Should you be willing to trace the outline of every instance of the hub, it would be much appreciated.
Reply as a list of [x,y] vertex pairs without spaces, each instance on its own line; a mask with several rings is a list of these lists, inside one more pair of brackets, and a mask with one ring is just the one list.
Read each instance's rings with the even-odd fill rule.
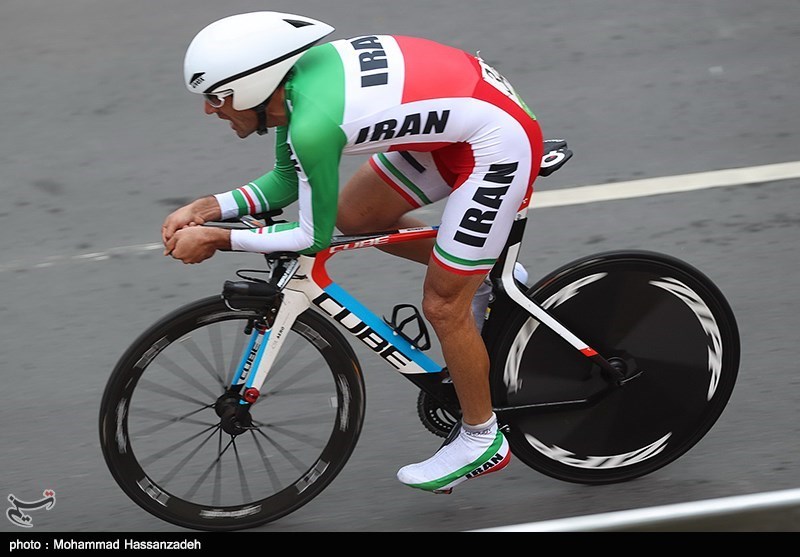
[[608,359],[609,364],[617,370],[619,374],[617,380],[619,385],[623,385],[634,379],[639,377],[643,372],[639,367],[634,358],[630,354],[624,353],[619,356],[612,357]]
[[231,392],[226,392],[217,401],[214,406],[217,415],[221,418],[220,425],[223,430],[227,433],[234,436],[240,435],[249,430],[255,429],[252,423],[252,419],[249,410],[250,404],[242,404],[238,395]]

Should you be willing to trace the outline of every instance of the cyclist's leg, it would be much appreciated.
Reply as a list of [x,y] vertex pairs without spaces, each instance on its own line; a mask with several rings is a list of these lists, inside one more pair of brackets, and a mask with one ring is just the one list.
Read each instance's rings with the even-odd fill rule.
[[398,471],[398,479],[409,486],[440,493],[449,493],[453,487],[472,477],[501,469],[509,462],[510,454],[508,444],[504,436],[498,429],[496,417],[493,413],[488,379],[489,361],[486,349],[472,316],[472,300],[476,290],[483,281],[483,274],[458,274],[431,259],[425,279],[423,309],[438,338],[462,409],[462,424],[454,428],[440,449],[430,458],[422,462],[405,466]]
[[492,410],[488,381],[489,360],[485,347],[479,335],[471,314],[471,301],[478,287],[483,281],[483,274],[463,275],[454,273],[434,261],[428,265],[423,292],[423,313],[432,326],[441,344],[444,359],[448,366],[461,406],[463,421],[468,424],[480,424],[491,418]]
[[[370,163],[365,163],[356,172],[343,189],[340,196],[337,220],[337,227],[343,234],[353,234],[425,226],[424,222],[405,214],[418,207],[411,203],[395,189],[388,187],[385,181]],[[416,240],[379,248],[386,252],[427,265],[433,245],[433,239]]]
[[452,169],[459,176],[453,193],[449,196],[425,281],[423,311],[436,333],[461,406],[463,421],[434,456],[422,462],[404,467],[398,472],[398,479],[410,486],[434,492],[448,492],[455,486],[471,478],[501,469],[509,462],[510,454],[507,441],[498,428],[492,405],[488,379],[489,363],[485,347],[472,316],[472,300],[479,286],[501,252],[519,209],[525,205],[532,174],[532,153],[507,148],[510,157],[502,163],[483,162],[479,149],[470,149],[470,161],[457,148],[441,153],[440,167]]
[[516,216],[526,208],[541,159],[543,144],[538,124],[521,112],[493,106],[493,101],[480,106],[487,112],[474,116],[493,123],[495,131],[471,144],[455,144],[433,152],[437,170],[453,188],[447,200],[425,282],[423,308],[436,333],[461,406],[462,423],[434,456],[422,462],[404,467],[398,473],[398,479],[410,486],[434,492],[448,492],[456,485],[473,477],[501,469],[508,463],[510,453],[504,435],[497,429],[488,382],[489,363],[486,350],[471,315],[471,301],[478,287],[501,253]]
[[[340,231],[346,234],[425,226],[424,222],[406,214],[410,211],[442,199],[451,193],[456,177],[441,175],[443,169],[437,166],[434,155],[424,152],[412,153],[390,152],[374,156],[358,169],[341,193],[337,225]],[[427,265],[434,243],[432,239],[387,246],[383,251]],[[472,310],[479,333],[483,326],[491,292],[491,286],[486,279],[479,287],[472,301]],[[518,263],[514,274],[523,284],[527,279],[527,271]]]

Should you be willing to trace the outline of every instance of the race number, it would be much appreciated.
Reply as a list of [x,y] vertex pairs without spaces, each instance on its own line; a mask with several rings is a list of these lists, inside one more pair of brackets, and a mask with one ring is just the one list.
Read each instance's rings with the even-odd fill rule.
[[494,68],[479,57],[477,58],[482,69],[482,76],[485,81],[510,98],[522,106],[514,89],[508,80]]

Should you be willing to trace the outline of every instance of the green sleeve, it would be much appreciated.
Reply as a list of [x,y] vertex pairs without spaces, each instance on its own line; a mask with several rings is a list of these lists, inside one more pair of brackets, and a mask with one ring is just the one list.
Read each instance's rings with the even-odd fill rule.
[[266,174],[254,180],[252,184],[261,194],[269,209],[277,209],[286,207],[298,199],[298,178],[294,163],[291,158],[291,152],[287,142],[288,126],[282,126],[276,129],[275,162],[274,168]]
[[300,252],[306,254],[315,253],[329,246],[334,231],[338,210],[339,176],[339,166],[346,139],[342,130],[324,111],[317,110],[312,106],[306,106],[304,111],[297,111],[293,116],[290,134],[290,141],[301,172],[301,189],[308,188],[306,198],[310,198],[310,203],[301,199],[302,220],[312,224],[313,244]]

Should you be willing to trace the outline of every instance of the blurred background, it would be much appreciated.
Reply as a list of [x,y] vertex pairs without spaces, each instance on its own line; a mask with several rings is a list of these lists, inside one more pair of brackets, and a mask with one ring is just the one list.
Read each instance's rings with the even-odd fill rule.
[[[97,430],[98,399],[119,356],[143,329],[177,306],[217,292],[238,267],[256,263],[246,254],[220,254],[199,266],[185,266],[160,254],[160,226],[168,212],[200,195],[231,189],[263,174],[273,163],[274,134],[240,141],[224,123],[203,114],[202,100],[186,91],[182,82],[183,54],[194,34],[212,21],[234,13],[265,9],[297,13],[325,21],[336,28],[333,39],[368,33],[416,34],[475,52],[503,73],[535,112],[547,137],[566,138],[575,155],[562,171],[535,184],[542,191],[800,160],[800,4],[795,0],[546,0],[342,1],[163,0],[1,0],[0,5],[0,194],[0,370],[4,403],[0,407],[0,495],[35,501],[46,488],[57,492],[57,506],[34,515],[36,529],[54,531],[175,531],[132,504],[111,479],[100,453]],[[623,485],[592,487],[562,484],[513,461],[507,472],[469,484],[449,497],[435,497],[406,488],[394,478],[399,466],[430,456],[440,441],[425,431],[415,414],[416,391],[377,357],[357,346],[367,383],[367,419],[361,441],[345,470],[322,495],[295,513],[260,529],[266,531],[458,531],[792,488],[800,486],[799,422],[800,382],[795,352],[800,325],[798,296],[800,209],[797,178],[633,199],[537,209],[535,196],[523,256],[533,281],[568,261],[599,251],[635,247],[671,253],[704,270],[726,294],[738,318],[743,345],[740,378],[728,408],[707,437],[683,458],[655,474]],[[379,253],[359,252],[331,265],[335,280],[358,291],[369,306],[388,314],[395,303],[419,300],[423,269]],[[421,209],[418,216],[434,224],[439,206]],[[343,162],[342,180],[363,161],[354,159]],[[4,519],[0,531],[20,531]]]

